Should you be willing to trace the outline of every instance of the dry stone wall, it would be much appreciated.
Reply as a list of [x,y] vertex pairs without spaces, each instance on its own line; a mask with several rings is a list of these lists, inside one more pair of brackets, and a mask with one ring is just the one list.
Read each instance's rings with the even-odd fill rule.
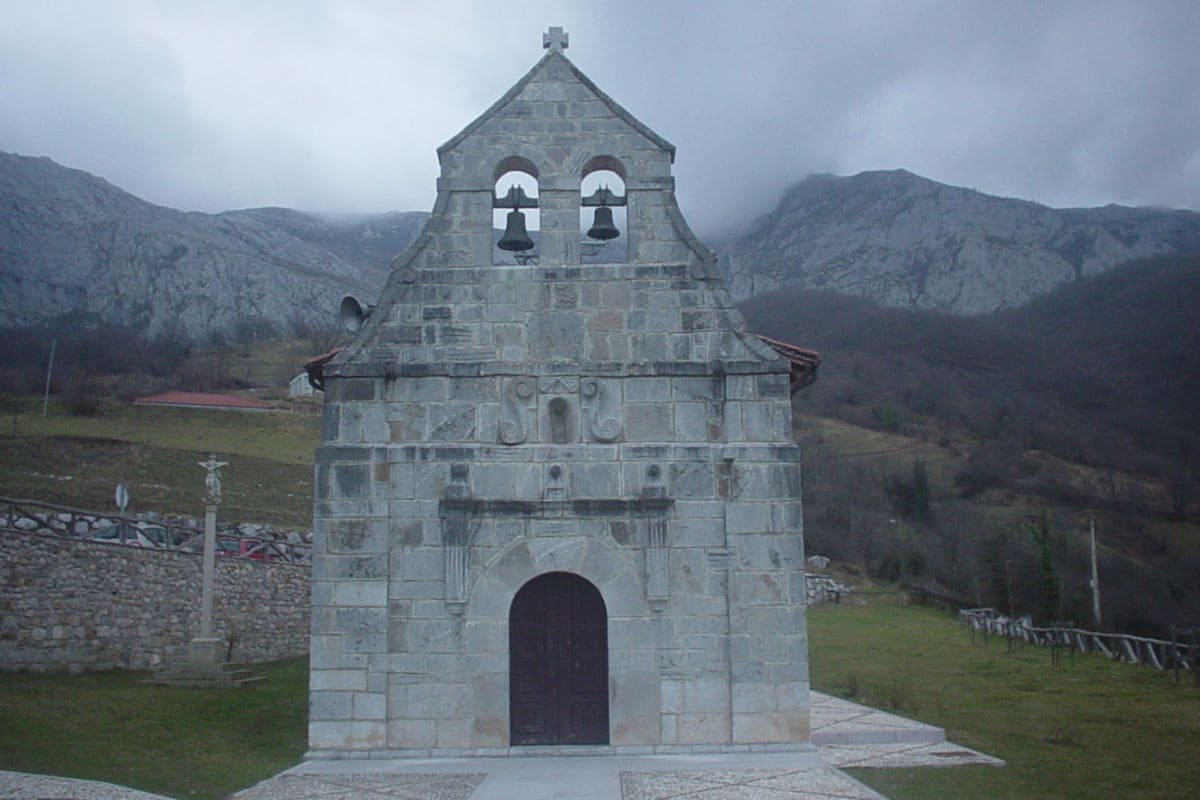
[[[0,670],[56,670],[87,671],[114,668],[151,669],[185,656],[187,644],[199,631],[202,558],[198,553],[131,547],[20,531],[0,531]],[[303,565],[221,557],[216,566],[214,621],[218,634],[228,642],[230,661],[250,663],[306,654],[310,623],[310,567]]]

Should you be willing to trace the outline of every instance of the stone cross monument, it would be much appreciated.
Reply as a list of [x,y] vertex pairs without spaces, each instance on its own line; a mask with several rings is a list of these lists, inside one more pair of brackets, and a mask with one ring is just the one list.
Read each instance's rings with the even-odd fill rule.
[[204,537],[201,568],[200,622],[198,635],[189,641],[185,660],[168,665],[153,678],[151,682],[181,686],[225,688],[258,680],[246,670],[232,670],[225,663],[225,641],[216,635],[213,617],[215,587],[217,510],[221,500],[221,468],[228,466],[228,462],[218,461],[215,455],[210,455],[206,461],[196,464],[205,470],[203,498],[205,507]]
[[205,470],[204,487],[205,516],[200,607],[200,634],[189,643],[185,675],[198,683],[223,682],[224,641],[214,634],[213,617],[217,510],[221,497],[221,480],[220,469],[229,464],[217,460],[215,455],[210,455],[207,461],[196,464]]
[[213,604],[217,508],[221,499],[221,480],[220,469],[228,465],[228,462],[218,462],[215,455],[211,455],[207,461],[197,464],[206,470],[204,489],[205,515],[202,580],[200,641],[220,641],[214,639],[213,626]]
[[[792,441],[788,364],[748,330],[715,271],[715,256],[693,236],[676,203],[671,170],[675,149],[592,83],[565,55],[567,34],[551,27],[540,60],[498,101],[437,151],[441,168],[433,214],[410,248],[395,259],[382,297],[352,343],[325,367],[323,440],[316,457],[309,758],[518,753],[533,745],[554,749],[588,745],[620,753],[809,749],[809,707],[798,447]],[[622,242],[585,261],[581,241]],[[498,239],[493,214],[508,220]]]

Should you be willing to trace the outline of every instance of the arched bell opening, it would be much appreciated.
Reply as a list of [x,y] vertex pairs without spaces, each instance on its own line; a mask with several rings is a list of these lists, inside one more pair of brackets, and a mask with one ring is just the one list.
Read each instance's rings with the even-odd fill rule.
[[609,744],[607,608],[599,589],[585,578],[567,572],[550,572],[531,579],[514,595],[509,614],[510,692],[510,743],[514,745]]
[[493,189],[493,264],[536,263],[540,230],[537,169],[530,161],[519,157],[510,157],[502,161],[496,168],[496,179]]
[[628,240],[626,189],[623,166],[614,157],[601,156],[592,159],[585,168],[581,184],[580,215],[581,263],[623,263],[627,260]]

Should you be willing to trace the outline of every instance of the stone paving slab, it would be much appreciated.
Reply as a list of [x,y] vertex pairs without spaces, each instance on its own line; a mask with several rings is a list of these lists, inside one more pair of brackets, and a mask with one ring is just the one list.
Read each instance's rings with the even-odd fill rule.
[[7,771],[0,771],[0,800],[167,800],[161,796],[103,782],[31,774]]
[[947,741],[935,744],[919,744],[901,743],[861,745],[828,745],[820,748],[823,760],[831,766],[838,768],[890,768],[935,767],[978,765],[998,767],[1006,765],[1002,760]]
[[236,794],[237,800],[312,800],[324,798],[352,800],[363,797],[394,800],[467,800],[486,777],[486,772],[442,773],[403,772],[395,773],[283,774]]
[[238,794],[235,800],[281,800],[285,797],[340,798],[342,794],[289,794],[280,778],[322,783],[362,769],[374,779],[387,778],[404,780],[403,772],[425,776],[434,772],[470,774],[487,773],[468,800],[667,800],[825,800],[832,797],[847,800],[879,800],[879,796],[853,779],[824,764],[816,747],[789,752],[668,755],[564,755],[405,760],[306,762],[252,790]]
[[627,800],[870,800],[884,800],[882,796],[837,770],[826,768],[792,770],[740,770],[681,772],[625,772],[621,774],[621,800]]
[[814,691],[810,693],[810,721],[812,742],[819,746],[833,745],[902,743],[919,744],[934,744],[946,741],[944,730],[940,728]]

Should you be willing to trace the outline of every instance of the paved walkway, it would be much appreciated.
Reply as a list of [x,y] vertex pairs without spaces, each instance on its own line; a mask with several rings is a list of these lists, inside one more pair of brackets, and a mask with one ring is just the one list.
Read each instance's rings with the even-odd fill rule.
[[[233,796],[235,800],[579,800],[846,800],[887,800],[839,770],[846,767],[905,767],[974,764],[1003,765],[999,760],[947,742],[941,729],[813,692],[812,697],[812,740],[816,747],[793,752],[674,755],[555,755],[437,759],[385,759],[308,761]],[[0,771],[0,800],[161,800],[157,796],[109,784]]]

